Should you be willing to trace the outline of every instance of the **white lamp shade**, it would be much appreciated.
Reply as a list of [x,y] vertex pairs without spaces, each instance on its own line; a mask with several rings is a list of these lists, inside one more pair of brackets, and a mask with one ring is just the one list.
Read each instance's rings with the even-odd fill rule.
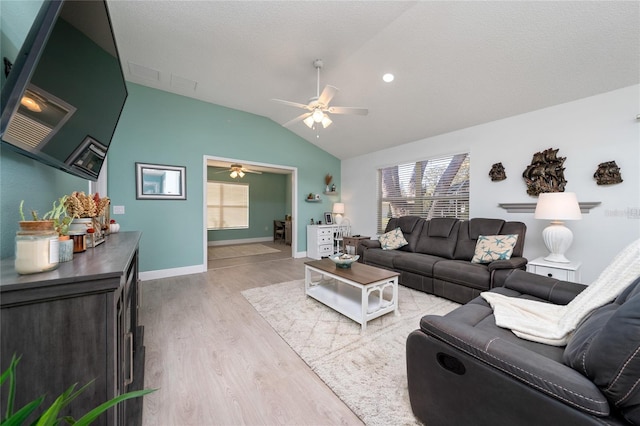
[[558,221],[569,220],[581,220],[581,213],[578,201],[575,193],[569,192],[555,192],[553,193],[543,193],[539,195],[534,215],[534,218]]
[[344,214],[345,210],[345,206],[344,203],[334,203],[332,212],[338,214]]
[[309,116],[303,120],[304,124],[308,126],[310,128],[312,128],[314,124],[314,120],[312,115]]
[[540,194],[534,215],[535,219],[551,220],[551,224],[543,230],[543,240],[547,248],[551,252],[544,259],[551,262],[566,263],[570,262],[564,255],[572,243],[573,237],[572,231],[564,226],[562,221],[567,220],[581,220],[581,211],[575,193],[567,192],[556,192],[554,193],[544,193]]

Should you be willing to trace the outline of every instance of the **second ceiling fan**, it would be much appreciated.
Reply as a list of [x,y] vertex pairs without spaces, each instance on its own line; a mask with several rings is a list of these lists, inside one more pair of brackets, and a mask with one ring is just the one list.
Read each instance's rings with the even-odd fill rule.
[[305,104],[278,99],[273,99],[273,101],[307,110],[308,111],[283,124],[285,128],[302,120],[309,128],[314,128],[317,124],[321,124],[325,128],[329,126],[332,122],[329,114],[368,115],[368,109],[355,107],[329,106],[330,102],[338,90],[335,86],[326,85],[321,94],[319,90],[320,86],[320,70],[323,66],[323,60],[317,59],[312,63],[317,71],[317,87],[316,96],[312,97],[307,104]]

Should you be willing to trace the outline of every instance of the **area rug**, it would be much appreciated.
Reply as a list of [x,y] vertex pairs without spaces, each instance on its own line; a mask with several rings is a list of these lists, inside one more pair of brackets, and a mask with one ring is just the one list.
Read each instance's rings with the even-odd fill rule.
[[287,343],[361,420],[368,425],[417,425],[422,424],[412,415],[407,387],[405,355],[405,344],[408,334],[419,327],[420,318],[426,314],[444,315],[459,306],[454,302],[399,286],[399,307],[400,315],[388,314],[367,323],[365,334],[360,334],[361,326],[304,294],[304,280],[298,280],[242,291],[243,295],[257,311]]
[[208,247],[208,258],[209,260],[230,258],[266,254],[279,252],[279,250],[260,244],[243,244],[241,245],[217,246]]

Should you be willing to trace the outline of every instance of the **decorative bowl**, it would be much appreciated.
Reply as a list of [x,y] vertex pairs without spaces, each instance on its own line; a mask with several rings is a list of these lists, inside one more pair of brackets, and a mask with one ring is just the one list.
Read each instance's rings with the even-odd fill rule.
[[329,256],[329,259],[333,261],[336,265],[336,267],[343,268],[350,268],[352,263],[356,262],[359,258],[359,255],[340,254],[332,256]]

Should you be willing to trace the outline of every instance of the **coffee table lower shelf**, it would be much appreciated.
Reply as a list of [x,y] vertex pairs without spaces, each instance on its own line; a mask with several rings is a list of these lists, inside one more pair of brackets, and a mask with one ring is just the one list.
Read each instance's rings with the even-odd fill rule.
[[396,276],[371,283],[361,284],[352,280],[306,265],[305,270],[305,289],[306,295],[313,298],[361,325],[361,332],[365,332],[367,322],[391,312],[398,314],[398,280]]

